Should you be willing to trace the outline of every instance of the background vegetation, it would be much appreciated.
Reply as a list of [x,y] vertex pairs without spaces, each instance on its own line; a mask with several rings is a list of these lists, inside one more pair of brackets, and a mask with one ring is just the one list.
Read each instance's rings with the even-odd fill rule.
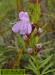
[[[37,0],[36,4],[32,2],[32,0],[27,1],[29,0],[0,0],[0,68],[24,68],[26,69],[26,73],[35,75],[35,74],[38,75],[45,75],[43,74],[50,75],[55,75],[55,0],[41,0],[40,4],[39,2],[38,4],[38,0]],[[20,35],[17,35],[11,31],[13,30],[11,29],[13,25],[17,22],[18,19],[19,21],[18,16],[19,12],[22,11],[23,11],[23,10],[27,12],[28,12],[28,13],[30,17],[31,23],[32,21],[35,25],[36,23],[36,27],[40,27],[42,28],[44,32],[43,33],[39,38],[37,36],[36,40],[37,44],[39,42],[43,44],[44,48],[36,55],[32,57],[33,56],[28,56],[30,55],[26,52],[22,50],[23,49],[18,47],[19,43],[21,43],[20,46],[22,43],[23,47],[25,47],[25,43]],[[35,31],[34,31],[31,37],[32,42],[31,40],[30,42],[32,43],[30,43],[33,48],[33,43],[36,41],[34,41],[32,36],[35,34]],[[34,17],[33,15],[34,13]],[[24,63],[26,64],[23,64]]]

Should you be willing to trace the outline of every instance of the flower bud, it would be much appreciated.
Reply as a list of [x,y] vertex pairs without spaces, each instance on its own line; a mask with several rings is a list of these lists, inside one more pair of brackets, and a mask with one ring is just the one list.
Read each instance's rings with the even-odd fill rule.
[[43,31],[42,30],[40,27],[37,31],[37,34],[40,35],[41,35]]
[[28,52],[32,57],[34,54],[34,52],[32,48],[30,48],[29,47]]
[[26,35],[25,36],[24,34],[23,39],[27,44],[29,44],[29,42]]
[[42,44],[35,44],[36,52],[39,52],[42,48]]
[[25,41],[27,40],[27,36],[25,34],[23,37],[24,42]]
[[26,34],[27,37],[30,38],[31,32],[30,34]]
[[35,27],[34,23],[32,26],[32,33],[34,31]]

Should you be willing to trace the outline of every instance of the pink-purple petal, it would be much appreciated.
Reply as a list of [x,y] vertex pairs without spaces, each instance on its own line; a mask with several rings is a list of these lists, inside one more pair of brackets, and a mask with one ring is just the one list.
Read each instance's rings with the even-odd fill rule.
[[32,31],[32,27],[30,23],[28,25],[28,33],[29,35]]
[[18,22],[12,27],[12,31],[16,33],[17,32],[19,32],[21,23],[19,22]]
[[19,13],[19,17],[21,21],[22,20],[29,21],[29,16],[27,12],[20,11],[22,12]]
[[30,34],[32,30],[32,28],[31,24],[29,20],[29,16],[27,12],[23,12],[23,11],[19,13],[19,15],[20,21],[19,21],[12,27],[12,31],[16,33],[17,32],[19,32],[21,35]]

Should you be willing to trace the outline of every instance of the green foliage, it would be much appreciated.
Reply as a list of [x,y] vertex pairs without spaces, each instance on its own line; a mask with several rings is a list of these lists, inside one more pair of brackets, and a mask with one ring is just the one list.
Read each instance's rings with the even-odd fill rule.
[[2,36],[0,36],[0,45],[4,45],[5,44]]
[[[40,16],[40,6],[38,2],[38,0],[37,0],[37,2],[34,4],[34,3],[28,3],[28,7],[26,6],[28,10],[26,10],[29,14],[31,18],[31,22],[33,22],[34,23],[38,21]],[[29,7],[31,10],[28,9]],[[33,10],[31,11],[31,10]],[[35,15],[33,16],[33,15]]]
[[12,46],[0,46],[0,67],[1,69],[4,65],[5,64],[7,63],[15,57],[17,53],[16,48]]
[[12,8],[10,7],[13,7],[15,8],[16,3],[15,5],[15,0],[11,0],[11,3],[10,0],[0,0],[0,17],[2,13],[3,15],[5,11],[6,13],[7,8],[8,10]]
[[[55,70],[54,66],[55,62],[54,59],[55,61],[55,56],[52,55],[55,55],[55,43],[53,43],[53,41],[55,42],[55,36],[54,38],[50,37],[49,41],[48,38],[46,38],[45,42],[41,42],[43,41],[42,38],[47,36],[46,33],[47,33],[45,29],[48,24],[49,23],[44,24],[45,22],[42,17],[40,17],[40,13],[41,14],[42,14],[40,10],[40,3],[39,5],[38,0],[37,1],[34,5],[34,3],[31,3],[23,4],[26,3],[26,0],[21,0],[23,1],[19,0],[23,3],[21,3],[24,8],[25,9],[21,9],[29,13],[31,22],[36,23],[38,20],[40,23],[40,18],[41,18],[42,19],[41,24],[43,24],[42,30],[43,28],[43,35],[42,33],[39,37],[38,34],[36,37],[35,35],[37,31],[37,29],[34,29],[34,30],[31,35],[29,41],[29,43],[26,47],[26,44],[23,39],[21,35],[17,33],[16,35],[12,33],[11,29],[13,24],[15,23],[12,23],[17,21],[16,14],[17,16],[17,11],[14,10],[18,10],[16,8],[17,4],[16,6],[16,0],[10,0],[12,1],[8,0],[0,0],[0,35],[3,35],[1,36],[0,37],[0,68],[3,68],[4,64],[8,63],[8,65],[11,59],[11,62],[13,58],[14,59],[17,55],[20,56],[18,55],[23,56],[19,58],[18,56],[18,58],[19,62],[15,60],[19,66],[20,65],[21,65],[20,59],[26,60],[28,61],[29,59],[29,62],[27,66],[26,65],[26,69],[32,70],[36,75],[50,75],[51,72],[53,75],[55,75]],[[33,48],[33,50],[35,50],[34,47],[35,43],[36,45],[37,43],[41,43],[44,47],[43,50],[40,51],[40,53],[36,53],[33,57],[30,57],[28,54],[24,53],[25,54],[20,53],[19,55],[17,50],[21,49],[21,50],[25,50],[26,53],[27,51],[26,49],[29,48]],[[52,13],[55,7],[54,4],[55,6],[55,0],[48,0],[48,5],[49,13]],[[44,12],[44,17],[46,16],[50,17],[48,16],[52,16],[51,19],[52,21],[54,16],[55,15],[51,15],[47,13],[46,15]],[[14,40],[15,36],[17,39],[18,40]],[[22,65],[24,66],[26,64],[26,62],[22,62],[25,63],[25,64]],[[28,75],[33,75],[31,74],[25,74]],[[9,42],[13,41],[12,42],[12,43]],[[16,41],[16,46],[15,44]],[[37,55],[39,54],[40,56]],[[25,8],[24,6],[25,4]],[[48,41],[46,41],[47,39]],[[55,18],[54,19],[55,21]],[[49,31],[49,28],[48,29]],[[6,43],[7,42],[9,43]],[[17,48],[18,46],[18,49]]]
[[48,2],[49,12],[52,12],[53,10],[53,5],[52,0],[48,0]]
[[17,35],[19,42],[20,47],[22,45],[24,50],[26,50],[25,46],[26,48],[26,46],[24,41],[20,34],[17,34]]
[[[35,28],[30,37],[30,45],[29,43],[30,47],[33,47],[35,43],[38,43],[38,36],[35,36],[35,34],[37,30]],[[33,38],[34,38],[34,39],[33,40]]]
[[[54,64],[55,63],[51,62],[52,56],[53,55],[49,56],[47,56],[49,57],[43,60],[39,61],[40,60],[35,57],[37,56],[32,57],[29,59],[29,63],[27,67],[26,65],[26,68],[31,70],[37,75],[47,75],[47,74],[55,71],[55,69],[50,69]],[[41,73],[39,72],[41,71]],[[43,70],[41,70],[41,69],[42,69]]]
[[[38,41],[42,39],[41,38],[47,33],[45,32],[43,32],[39,37],[37,34],[37,29],[35,28],[30,37],[30,45],[29,43],[30,47],[31,47],[35,48],[33,46],[38,43],[40,42]],[[45,24],[42,28],[43,30],[44,31],[43,27],[44,29],[46,26]],[[45,44],[44,42],[43,44]],[[35,37],[35,35],[36,35],[36,36]],[[46,43],[47,43],[47,42],[46,41]],[[48,41],[48,43],[49,43],[49,42]]]
[[[35,22],[39,20],[39,16],[40,16],[40,5],[39,5],[38,0],[37,0],[36,4],[31,7],[33,7],[33,13],[32,16],[31,16],[32,20],[30,21]],[[35,14],[35,15],[34,14]],[[34,15],[34,16],[33,16]]]

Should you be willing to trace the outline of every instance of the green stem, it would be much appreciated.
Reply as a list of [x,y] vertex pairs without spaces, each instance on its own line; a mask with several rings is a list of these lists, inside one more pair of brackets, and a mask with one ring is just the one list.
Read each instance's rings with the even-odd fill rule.
[[16,0],[17,8],[17,15],[19,12],[21,7],[20,0]]
[[36,75],[40,75],[39,64],[38,60],[35,55],[34,57],[36,61],[36,66],[37,68]]

